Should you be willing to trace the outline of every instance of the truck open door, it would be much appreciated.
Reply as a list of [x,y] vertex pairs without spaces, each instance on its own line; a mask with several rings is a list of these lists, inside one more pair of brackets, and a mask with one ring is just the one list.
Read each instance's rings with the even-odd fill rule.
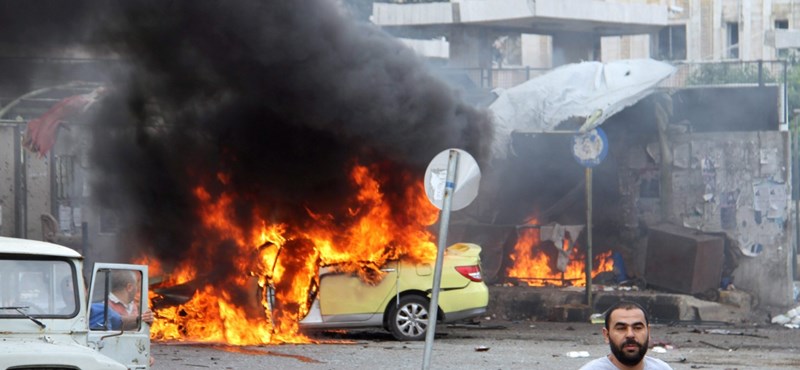
[[89,328],[88,343],[101,353],[125,365],[130,369],[148,369],[150,358],[150,326],[142,320],[142,313],[148,311],[148,267],[144,265],[96,263],[93,268],[88,302]]

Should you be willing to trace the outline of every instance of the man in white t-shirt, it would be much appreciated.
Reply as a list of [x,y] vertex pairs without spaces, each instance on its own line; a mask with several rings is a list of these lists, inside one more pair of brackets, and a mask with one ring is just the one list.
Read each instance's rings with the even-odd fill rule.
[[621,301],[607,309],[605,316],[605,326],[602,331],[605,340],[610,346],[611,354],[591,361],[583,366],[579,370],[673,370],[668,364],[657,358],[646,356],[649,344],[650,334],[649,319],[645,310],[635,302]]

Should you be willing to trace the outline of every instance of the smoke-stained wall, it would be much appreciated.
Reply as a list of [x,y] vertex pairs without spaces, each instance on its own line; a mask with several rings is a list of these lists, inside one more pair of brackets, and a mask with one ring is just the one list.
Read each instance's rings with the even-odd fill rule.
[[[726,258],[726,268],[736,287],[755,296],[761,304],[784,306],[792,303],[792,228],[790,220],[789,145],[787,132],[773,131],[731,132],[723,131],[697,133],[679,131],[689,129],[674,124],[669,142],[673,158],[671,179],[666,182],[672,191],[667,218],[680,225],[706,233],[726,236],[728,247],[733,253],[732,259]],[[657,137],[651,131],[649,139],[637,142],[631,138],[620,169],[620,188],[622,196],[623,222],[629,230],[639,230],[638,252],[631,260],[633,271],[643,272],[646,243],[643,238],[648,226],[665,222],[662,204],[664,191],[660,187],[661,156]]]
[[[24,131],[24,125],[17,125],[18,129],[12,124],[0,125],[0,236],[29,238],[43,240],[41,215],[51,213],[51,175],[50,162],[48,158],[35,156],[26,151],[21,153],[15,152],[21,148],[21,137],[16,133]],[[23,163],[19,163],[19,154],[24,156]],[[24,188],[24,192],[17,188],[20,184]],[[23,209],[17,209],[21,202]]]
[[26,237],[31,239],[42,240],[42,225],[40,221],[41,215],[47,214],[51,214],[51,178],[50,157],[39,157],[26,152],[25,164],[26,188],[25,199],[26,209]]
[[14,235],[16,225],[14,220],[15,204],[15,179],[14,146],[15,128],[11,125],[0,125],[0,236],[10,236]]

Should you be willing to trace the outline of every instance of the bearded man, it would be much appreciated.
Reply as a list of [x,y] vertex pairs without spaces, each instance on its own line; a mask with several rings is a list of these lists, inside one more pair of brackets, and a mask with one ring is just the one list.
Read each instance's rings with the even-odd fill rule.
[[662,360],[645,355],[649,347],[650,333],[649,319],[645,310],[635,302],[625,301],[619,301],[607,310],[605,316],[605,326],[602,330],[605,342],[610,346],[611,354],[591,361],[583,366],[579,370],[673,370],[670,366]]

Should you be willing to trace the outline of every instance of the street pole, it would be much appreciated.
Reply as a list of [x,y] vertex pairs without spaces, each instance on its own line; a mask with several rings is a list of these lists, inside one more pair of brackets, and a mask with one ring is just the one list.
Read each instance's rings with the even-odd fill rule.
[[453,194],[455,189],[455,181],[459,155],[458,151],[454,150],[450,150],[446,178],[440,222],[440,226],[436,260],[431,298],[428,315],[428,325],[427,329],[422,370],[428,370],[430,367],[430,361],[438,313],[438,300],[441,278],[443,257],[447,244],[447,235]]
[[791,121],[790,131],[789,129],[791,143],[790,147],[792,153],[790,157],[792,162],[791,170],[792,174],[791,180],[792,194],[792,198],[794,201],[794,206],[795,210],[794,215],[795,220],[794,227],[794,236],[795,234],[794,247],[792,250],[792,279],[796,280],[799,278],[797,270],[797,260],[798,248],[800,248],[800,181],[797,180],[800,178],[800,121],[800,116],[796,115]]
[[591,273],[593,268],[592,263],[592,182],[592,168],[588,166],[585,170],[586,181],[585,179],[586,189],[586,215],[587,223],[586,227],[587,233],[587,244],[585,277],[586,281],[586,290],[585,294],[588,307],[591,310],[593,306],[592,297],[592,278]]

